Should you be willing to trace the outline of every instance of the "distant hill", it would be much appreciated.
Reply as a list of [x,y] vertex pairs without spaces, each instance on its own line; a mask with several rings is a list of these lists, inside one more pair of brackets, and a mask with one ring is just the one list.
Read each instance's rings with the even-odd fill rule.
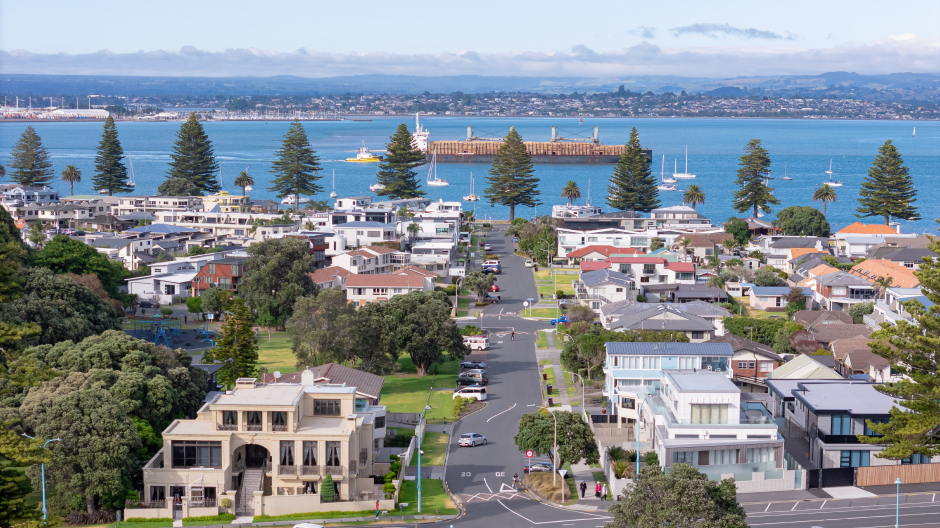
[[810,76],[785,76],[743,77],[721,79],[650,76],[612,78],[510,77],[468,75],[443,77],[424,77],[376,74],[322,78],[308,78],[293,76],[257,77],[187,77],[0,74],[0,95],[65,95],[78,96],[92,94],[130,96],[178,96],[329,95],[349,93],[419,94],[425,91],[433,93],[449,93],[457,91],[468,93],[509,92],[554,93],[615,91],[621,85],[632,92],[677,93],[682,91],[723,96],[745,95],[765,90],[776,91],[811,90],[833,87],[896,90],[921,88],[940,89],[940,74],[918,73],[897,73],[886,75],[865,75],[849,72],[829,72]]

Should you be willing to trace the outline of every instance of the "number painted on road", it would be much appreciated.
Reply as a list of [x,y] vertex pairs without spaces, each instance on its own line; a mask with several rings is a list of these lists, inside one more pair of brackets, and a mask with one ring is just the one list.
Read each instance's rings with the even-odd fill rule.
[[463,477],[471,477],[471,472],[462,472],[461,475]]
[[496,472],[495,475],[497,477],[505,477],[505,472]]

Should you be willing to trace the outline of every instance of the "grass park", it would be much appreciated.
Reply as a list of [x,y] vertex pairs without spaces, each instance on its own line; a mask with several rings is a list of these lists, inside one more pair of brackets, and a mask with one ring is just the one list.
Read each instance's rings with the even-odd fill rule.
[[[454,503],[446,494],[441,480],[433,479],[422,479],[422,515],[455,515],[459,513]],[[399,503],[409,504],[396,514],[405,515],[417,515],[417,481],[405,481],[399,495]]]
[[[446,433],[426,432],[421,447],[423,454],[421,454],[421,466],[442,466],[444,463],[445,454],[449,437]],[[410,467],[417,467],[418,463],[418,456],[412,456]]]

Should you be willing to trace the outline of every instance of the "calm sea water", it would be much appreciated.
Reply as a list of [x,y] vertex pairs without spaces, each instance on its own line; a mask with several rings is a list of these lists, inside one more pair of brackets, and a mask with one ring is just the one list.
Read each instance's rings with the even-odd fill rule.
[[[658,175],[665,155],[665,172],[670,175],[676,159],[682,171],[686,145],[689,153],[689,171],[698,178],[679,182],[680,191],[660,193],[664,205],[681,204],[681,191],[694,182],[706,192],[706,203],[698,208],[716,223],[736,214],[732,207],[735,171],[744,146],[752,138],[760,138],[772,156],[775,194],[783,202],[776,209],[791,205],[818,205],[810,201],[814,189],[825,181],[831,159],[835,178],[844,181],[836,203],[829,204],[828,216],[835,229],[856,221],[857,192],[880,145],[889,138],[896,144],[912,174],[919,193],[917,203],[924,221],[902,223],[903,231],[936,233],[940,204],[940,122],[725,119],[586,119],[581,126],[575,118],[422,118],[433,140],[464,140],[468,124],[480,138],[504,136],[512,125],[529,141],[548,141],[553,124],[564,137],[587,137],[598,125],[603,144],[625,144],[632,126],[638,129],[643,146],[653,150],[653,172]],[[324,193],[314,198],[328,200],[335,169],[335,191],[340,195],[369,195],[368,186],[375,181],[375,164],[344,163],[345,157],[353,157],[361,143],[380,152],[397,125],[404,122],[413,130],[414,118],[376,118],[371,121],[304,122],[307,134],[322,160]],[[205,126],[222,169],[222,187],[232,192],[241,192],[231,184],[239,171],[249,168],[256,182],[252,197],[275,198],[266,188],[272,178],[270,164],[289,122],[205,122]],[[117,126],[125,152],[132,156],[139,194],[154,193],[164,177],[174,136],[181,123],[120,122]],[[102,130],[102,123],[32,123],[51,153],[57,174],[69,163],[81,168],[84,181],[74,187],[76,194],[92,194],[93,157]],[[585,199],[589,189],[594,204],[603,204],[613,167],[604,165],[537,164],[543,205],[536,209],[517,208],[517,215],[547,214],[553,204],[565,202],[558,195],[567,180],[578,181]],[[450,181],[450,186],[426,188],[429,199],[459,200],[470,191],[470,173],[476,178],[475,194],[482,195],[488,164],[440,163],[437,176]],[[7,166],[11,147],[28,123],[0,122],[0,162]],[[508,208],[468,202],[467,208],[476,208],[478,217],[508,218]],[[55,187],[67,194],[69,185],[56,181]],[[792,181],[781,181],[785,167]],[[912,137],[912,127],[917,126],[917,137]]]

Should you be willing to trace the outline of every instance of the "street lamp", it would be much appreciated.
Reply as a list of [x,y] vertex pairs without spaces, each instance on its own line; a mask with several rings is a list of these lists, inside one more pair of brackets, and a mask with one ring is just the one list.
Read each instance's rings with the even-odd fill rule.
[[[42,506],[43,520],[44,524],[46,524],[47,515],[46,498],[45,484],[44,473],[44,461],[41,465],[42,485],[43,507]],[[45,449],[50,442],[61,441],[61,439],[50,439],[43,444],[42,449]],[[35,440],[35,438],[24,433],[23,432],[22,436]]]
[[640,468],[640,435],[639,437],[642,414],[642,407],[645,402],[646,398],[645,397],[641,400],[638,399],[638,414],[636,431],[637,445],[636,455],[637,471],[637,477],[639,476]]
[[574,376],[578,376],[581,380],[582,386],[582,411],[584,411],[586,407],[585,406],[585,384],[583,376],[574,372],[568,372],[570,373]]
[[462,277],[457,279],[455,292],[455,299],[454,306],[452,312],[452,317],[457,317],[458,313],[459,293],[463,279]]
[[[555,486],[557,481],[558,466],[557,453],[558,455],[557,434],[557,418],[554,413],[548,407],[540,406],[540,409],[544,409],[553,417],[554,423],[554,431],[553,446],[554,446],[552,459],[553,471],[553,487]],[[562,502],[564,502],[564,488],[562,488]]]
[[896,521],[895,528],[899,528],[899,488],[901,481],[899,477],[894,481],[897,487],[896,498]]

